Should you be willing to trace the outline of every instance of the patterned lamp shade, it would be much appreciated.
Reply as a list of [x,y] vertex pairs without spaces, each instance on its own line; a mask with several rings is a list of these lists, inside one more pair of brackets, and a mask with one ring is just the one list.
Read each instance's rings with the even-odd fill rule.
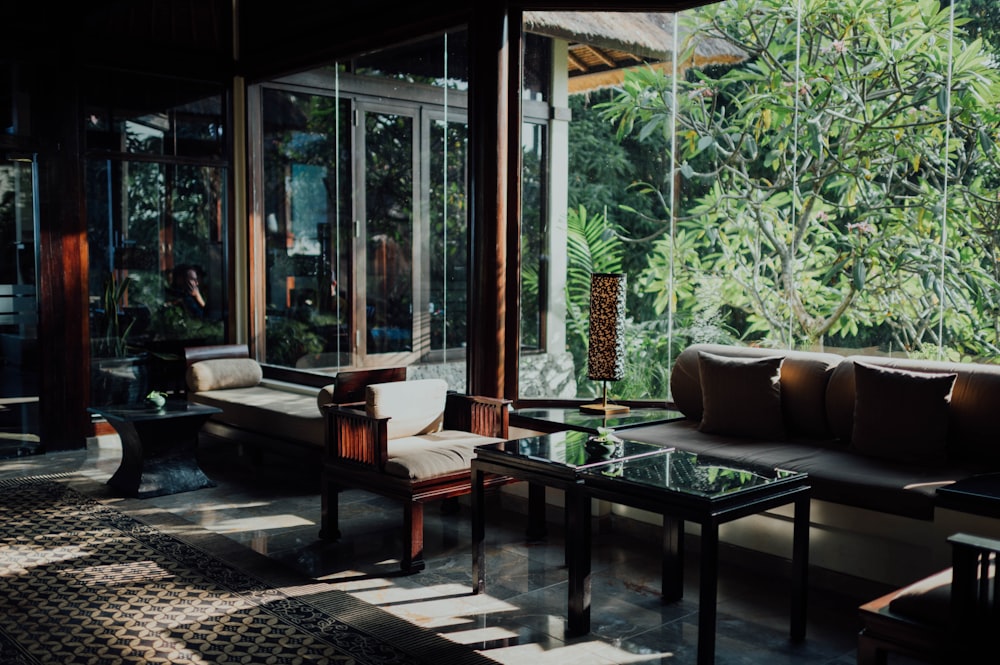
[[591,277],[588,365],[588,376],[589,380],[618,381],[624,377],[624,363],[625,357],[624,332],[626,286],[626,274],[594,273]]

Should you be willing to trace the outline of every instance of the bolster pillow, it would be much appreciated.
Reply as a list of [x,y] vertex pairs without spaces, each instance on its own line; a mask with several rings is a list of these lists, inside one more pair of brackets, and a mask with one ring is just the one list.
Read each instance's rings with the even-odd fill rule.
[[335,403],[335,399],[336,383],[331,383],[321,388],[317,395],[317,405],[321,413],[324,413],[324,407]]
[[226,358],[200,361],[192,364],[188,369],[186,375],[186,380],[189,391],[194,393],[220,389],[251,387],[259,384],[263,378],[262,368],[256,360],[249,358]]

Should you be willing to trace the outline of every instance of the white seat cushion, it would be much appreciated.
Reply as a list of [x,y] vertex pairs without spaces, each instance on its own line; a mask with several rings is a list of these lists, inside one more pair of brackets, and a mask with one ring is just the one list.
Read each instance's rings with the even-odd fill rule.
[[388,458],[385,468],[386,474],[418,481],[452,473],[469,470],[477,446],[499,442],[503,439],[487,437],[459,430],[442,430],[437,432],[418,436],[412,436],[390,440],[388,446]]

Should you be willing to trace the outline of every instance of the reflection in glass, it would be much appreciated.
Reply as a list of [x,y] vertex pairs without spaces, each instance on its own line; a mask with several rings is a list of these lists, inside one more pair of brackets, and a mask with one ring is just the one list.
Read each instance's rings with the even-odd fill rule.
[[625,461],[613,470],[613,475],[626,481],[687,494],[709,497],[719,497],[765,485],[801,475],[794,472],[750,463],[735,465],[727,461],[679,450],[660,456]]
[[[219,167],[108,159],[90,159],[86,166],[90,295],[90,331],[92,366],[92,404],[132,402],[143,397],[149,389],[178,390],[183,379],[183,347],[219,343],[224,339],[227,293],[224,264],[224,211],[225,171]],[[118,382],[125,373],[137,381]]]
[[412,269],[413,235],[413,177],[412,173],[413,129],[412,118],[397,115],[366,113],[366,152],[367,156],[366,183],[367,288],[366,315],[368,335],[367,354],[406,351],[412,349],[413,329],[413,274]]
[[39,401],[40,363],[38,345],[37,242],[38,236],[35,185],[35,163],[32,155],[8,161],[0,160],[0,458],[31,454],[38,451],[40,444]]
[[263,177],[262,221],[267,257],[266,300],[266,362],[326,374],[350,366],[445,364],[449,387],[461,390],[465,383],[467,262],[467,158],[465,33],[459,31],[372,53],[284,79],[262,89]]

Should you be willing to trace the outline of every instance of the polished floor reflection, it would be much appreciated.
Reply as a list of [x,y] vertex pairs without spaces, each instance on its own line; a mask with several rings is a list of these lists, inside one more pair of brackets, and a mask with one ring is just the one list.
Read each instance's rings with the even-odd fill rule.
[[[560,529],[554,524],[547,542],[528,543],[524,537],[524,515],[513,510],[518,498],[496,496],[491,500],[487,545],[487,594],[471,595],[470,521],[466,503],[457,515],[442,514],[433,503],[426,511],[425,538],[426,570],[414,575],[398,574],[402,513],[397,503],[363,492],[350,490],[341,498],[342,541],[328,544],[317,540],[320,506],[316,468],[290,460],[267,457],[255,464],[226,447],[206,446],[200,453],[202,466],[217,487],[142,500],[151,508],[166,510],[208,530],[214,531],[317,579],[322,579],[394,614],[476,648],[498,662],[513,665],[561,663],[660,663],[682,665],[695,662],[697,643],[697,557],[689,552],[683,601],[661,604],[658,551],[650,541],[619,533],[595,533],[592,570],[592,632],[584,638],[565,638],[566,574]],[[810,594],[807,640],[798,644],[788,641],[788,594],[785,582],[728,562],[720,578],[717,664],[747,663],[852,665],[855,661],[856,608],[865,598],[844,597],[814,589]],[[0,478],[74,472],[105,482],[118,466],[121,448],[113,435],[94,440],[87,450],[0,460]]]

